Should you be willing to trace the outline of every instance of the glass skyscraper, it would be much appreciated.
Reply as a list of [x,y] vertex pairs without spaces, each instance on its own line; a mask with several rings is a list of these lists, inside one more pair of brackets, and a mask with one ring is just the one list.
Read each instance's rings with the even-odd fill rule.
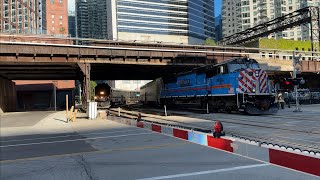
[[215,39],[215,28],[214,7],[214,0],[188,0],[188,23],[189,37],[201,40],[205,40],[206,38],[210,38]]
[[[152,42],[180,43],[189,44],[203,44],[204,40],[208,38],[215,39],[214,8],[214,0],[104,0],[104,2],[99,2],[102,0],[91,0],[90,2],[87,0],[77,0],[77,7],[78,11],[77,15],[78,23],[78,34],[81,38],[81,29],[80,25],[87,24],[85,29],[84,29],[91,38],[98,38],[105,39],[129,41]],[[83,18],[82,14],[86,13],[88,18]],[[94,9],[89,4],[95,4]],[[96,26],[90,26],[90,24],[96,24]]]
[[[205,39],[210,38],[215,39],[214,20],[214,0],[116,0],[117,14],[117,26],[119,39],[125,35],[125,33],[137,33],[142,36],[137,35],[131,36],[133,38],[146,37],[142,40],[153,40],[169,42],[171,39],[171,42],[178,41],[177,43],[202,44]],[[158,35],[169,35],[167,36],[156,36]],[[154,35],[149,37],[148,34]],[[181,38],[173,38],[178,36]]]
[[118,0],[117,5],[118,31],[121,32],[148,33],[155,34],[178,35],[187,35],[188,31],[188,14],[187,1],[178,1],[166,0],[162,1],[156,0],[139,0],[135,1],[125,0]]

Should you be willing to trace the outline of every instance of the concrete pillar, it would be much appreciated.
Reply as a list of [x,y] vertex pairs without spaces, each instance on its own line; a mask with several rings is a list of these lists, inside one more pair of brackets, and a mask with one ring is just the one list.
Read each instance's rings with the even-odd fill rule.
[[0,114],[5,112],[12,111],[16,111],[16,105],[17,99],[16,94],[15,83],[10,80],[5,79],[0,77]]
[[82,85],[82,108],[85,109],[86,109],[88,102],[90,102],[91,94],[90,89],[91,91],[90,84],[90,77],[91,65],[87,63],[78,63],[79,66],[83,74],[81,83]]

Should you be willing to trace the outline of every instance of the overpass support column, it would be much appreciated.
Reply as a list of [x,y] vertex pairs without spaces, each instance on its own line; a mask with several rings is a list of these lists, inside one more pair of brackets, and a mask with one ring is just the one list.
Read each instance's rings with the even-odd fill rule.
[[90,81],[90,77],[91,65],[88,63],[78,63],[79,66],[83,74],[81,82],[82,86],[82,105],[83,109],[86,109],[88,102],[90,102],[91,98],[91,92]]
[[10,80],[3,78],[0,75],[0,114],[10,111],[15,111],[16,109],[17,96],[16,95],[15,83]]

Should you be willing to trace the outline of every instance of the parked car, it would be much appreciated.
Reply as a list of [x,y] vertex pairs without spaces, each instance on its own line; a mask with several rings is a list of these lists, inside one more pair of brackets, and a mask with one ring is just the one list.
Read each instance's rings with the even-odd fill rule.
[[320,92],[311,92],[311,102],[315,104],[318,103],[316,104],[320,103]]
[[296,101],[296,97],[297,95],[298,97],[299,103],[302,104],[310,104],[312,103],[311,98],[311,93],[309,89],[298,89],[297,93],[299,94],[295,95],[297,94],[295,92],[289,93],[289,100],[292,104],[293,103]]
[[301,100],[300,98],[301,103],[305,104],[309,104],[313,103],[311,101],[311,93],[309,89],[298,89],[298,93],[302,94],[301,95]]

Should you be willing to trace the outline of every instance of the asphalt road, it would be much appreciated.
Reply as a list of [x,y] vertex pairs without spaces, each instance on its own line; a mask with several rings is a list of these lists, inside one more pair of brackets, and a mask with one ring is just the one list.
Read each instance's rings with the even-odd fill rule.
[[8,127],[15,127],[32,126],[38,123],[38,122],[54,112],[50,111],[32,111],[30,112],[20,112],[8,113],[0,115],[0,126],[1,128]]
[[250,159],[188,142],[142,129],[128,126],[109,121],[95,121],[81,120],[71,125],[75,133],[25,136],[7,137],[2,137],[1,144],[0,178],[8,180],[28,179],[32,180],[43,179],[56,179],[60,180],[65,179],[77,180],[86,179],[94,180],[103,179],[148,179],[152,180],[159,179],[216,179],[225,180],[240,179],[251,180],[262,179],[301,180],[309,179],[311,180],[320,178],[313,176]]

